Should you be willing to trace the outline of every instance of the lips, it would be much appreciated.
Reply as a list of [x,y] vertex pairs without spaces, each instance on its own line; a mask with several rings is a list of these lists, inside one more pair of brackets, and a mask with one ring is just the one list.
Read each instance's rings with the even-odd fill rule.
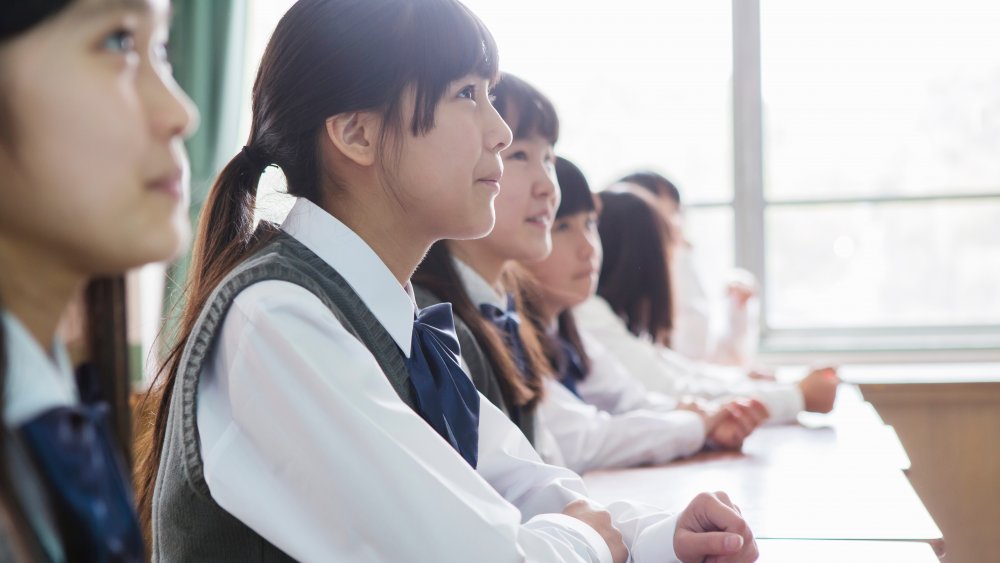
[[150,190],[162,193],[179,200],[183,194],[182,186],[183,174],[181,168],[176,168],[166,173],[162,174],[147,182],[147,186]]
[[525,222],[545,228],[550,228],[554,220],[554,212],[547,210],[528,216]]

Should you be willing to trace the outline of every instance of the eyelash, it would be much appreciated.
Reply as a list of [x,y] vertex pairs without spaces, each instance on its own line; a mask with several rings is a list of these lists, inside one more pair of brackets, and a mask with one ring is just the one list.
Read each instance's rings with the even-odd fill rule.
[[135,34],[133,30],[126,28],[119,28],[105,36],[102,42],[102,48],[111,52],[126,53],[124,54],[135,52],[136,46]]

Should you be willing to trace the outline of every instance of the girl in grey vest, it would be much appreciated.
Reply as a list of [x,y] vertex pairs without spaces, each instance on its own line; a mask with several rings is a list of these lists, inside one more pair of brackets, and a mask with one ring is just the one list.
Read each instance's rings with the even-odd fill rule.
[[[526,439],[498,408],[481,398],[460,366],[456,333],[448,304],[416,309],[408,279],[432,243],[443,238],[477,238],[489,232],[502,169],[499,154],[511,141],[511,132],[491,104],[490,91],[498,77],[496,44],[482,23],[456,0],[299,0],[280,21],[265,52],[254,87],[251,131],[245,147],[221,172],[204,207],[179,345],[166,363],[152,454],[142,469],[143,503],[152,520],[154,561],[534,561],[625,560],[631,545],[633,559],[674,557],[663,549],[689,519],[623,503],[603,508],[589,504],[581,479],[567,470],[542,464]],[[296,202],[282,224],[253,223],[256,184],[267,166],[279,167]]]

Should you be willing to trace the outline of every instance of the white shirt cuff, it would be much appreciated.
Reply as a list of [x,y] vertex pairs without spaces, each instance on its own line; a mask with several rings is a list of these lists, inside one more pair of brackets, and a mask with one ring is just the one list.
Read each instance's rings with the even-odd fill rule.
[[634,540],[631,546],[631,555],[630,562],[635,563],[647,563],[674,562],[678,561],[674,548],[674,540],[679,514],[675,514],[645,527]]
[[538,515],[524,525],[531,529],[543,532],[550,536],[561,536],[566,538],[567,542],[584,560],[602,563],[613,563],[612,554],[603,537],[594,529],[582,521],[567,515],[550,513]]

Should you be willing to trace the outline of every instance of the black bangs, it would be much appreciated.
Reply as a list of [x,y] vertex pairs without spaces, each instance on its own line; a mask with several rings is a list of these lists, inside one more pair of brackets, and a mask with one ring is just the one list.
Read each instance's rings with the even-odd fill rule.
[[[537,135],[546,139],[555,146],[559,136],[559,121],[553,103],[538,90],[523,80],[509,73],[504,73],[494,91],[496,97],[495,106],[497,110],[511,128],[515,140]],[[512,118],[516,118],[516,123],[512,123]]]
[[415,106],[411,132],[415,135],[429,131],[434,126],[434,111],[438,102],[451,82],[470,74],[477,75],[494,83],[499,79],[499,59],[498,48],[493,36],[480,19],[465,6],[456,0],[410,0],[408,4],[413,21],[408,26],[411,36],[402,53],[402,68],[415,86]]
[[575,215],[579,213],[596,211],[595,201],[588,182],[580,169],[565,158],[557,157],[556,166],[557,177],[562,195],[561,203],[557,211],[556,217]]
[[10,1],[4,1],[3,16],[0,20],[0,42],[26,31],[67,7],[73,0],[30,0]]

